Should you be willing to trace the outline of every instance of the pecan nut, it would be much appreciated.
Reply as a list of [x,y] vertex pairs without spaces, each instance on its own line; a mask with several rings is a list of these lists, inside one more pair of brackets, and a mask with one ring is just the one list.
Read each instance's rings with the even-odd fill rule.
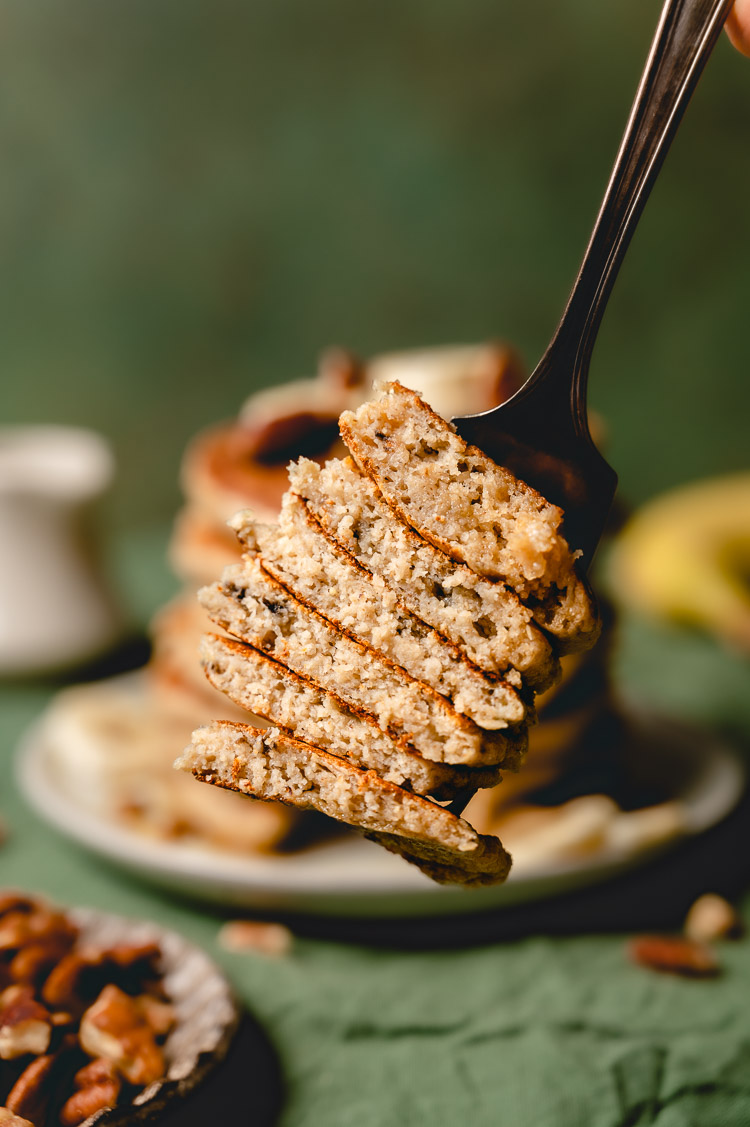
[[119,1094],[119,1082],[114,1079],[109,1079],[80,1090],[71,1095],[63,1105],[59,1117],[60,1123],[65,1127],[77,1127],[91,1116],[106,1108],[111,1108],[116,1105]]
[[11,952],[34,942],[58,941],[63,949],[71,947],[78,935],[78,930],[63,913],[53,911],[45,907],[34,907],[31,911],[22,907],[8,912],[0,918],[0,951]]
[[96,969],[102,964],[98,956],[94,959],[71,950],[51,970],[42,987],[41,996],[46,1004],[53,1007],[67,1007],[77,1012],[95,997],[103,984],[100,980],[93,981]]
[[138,1086],[144,1086],[162,1077],[165,1071],[164,1057],[155,1040],[154,1033],[143,1014],[137,1000],[124,993],[117,986],[110,984],[104,988],[95,1002],[83,1015],[80,1026],[80,1044],[89,1055],[109,1059],[129,1082]]
[[11,1060],[29,1053],[40,1055],[46,1053],[49,1046],[52,1028],[50,1013],[30,996],[23,994],[8,1004],[0,1014],[0,1059]]
[[5,891],[0,894],[0,918],[11,911],[24,911],[31,912],[37,905],[32,899],[23,894],[12,891]]
[[262,954],[276,956],[288,954],[292,947],[293,939],[291,931],[281,924],[247,920],[228,921],[220,930],[218,938],[219,944],[227,950],[239,953],[255,951]]
[[630,958],[637,964],[659,972],[681,975],[687,977],[714,977],[720,973],[720,966],[712,950],[705,945],[689,939],[674,936],[656,935],[637,937],[630,941],[628,948]]
[[9,965],[10,974],[13,980],[18,983],[35,983],[41,980],[66,952],[67,945],[56,938],[30,943],[20,949],[12,959]]
[[50,1098],[50,1081],[56,1065],[56,1056],[45,1054],[34,1059],[23,1071],[14,1084],[6,1100],[6,1107],[15,1114],[35,1122],[43,1121]]
[[155,973],[157,963],[161,957],[160,947],[155,943],[144,943],[142,944],[117,944],[106,950],[106,957],[119,967],[123,969],[131,969],[136,968],[145,973],[151,974]]
[[4,989],[0,995],[0,1015],[12,1003],[23,997],[31,1000],[34,996],[34,992],[32,987],[28,984],[13,983]]
[[105,1082],[117,1080],[117,1074],[114,1064],[106,1058],[98,1057],[91,1061],[76,1072],[74,1079],[74,1086],[78,1089],[91,1087]]

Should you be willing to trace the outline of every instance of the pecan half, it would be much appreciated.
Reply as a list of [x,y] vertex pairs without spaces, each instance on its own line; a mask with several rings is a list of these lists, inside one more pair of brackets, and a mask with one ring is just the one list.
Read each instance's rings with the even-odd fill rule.
[[[85,979],[90,976],[91,964],[89,959],[73,951],[65,955],[51,970],[41,989],[41,995],[45,1003],[53,1007],[69,1007],[74,1010],[87,1002],[85,984]],[[95,989],[91,996],[95,996]]]
[[50,1083],[57,1062],[55,1056],[47,1054],[35,1058],[24,1070],[14,1084],[6,1100],[6,1105],[11,1112],[36,1122],[43,1121],[51,1094]]
[[72,946],[78,936],[78,930],[63,913],[52,911],[44,907],[36,907],[30,911],[20,908],[9,912],[0,918],[0,951],[11,952],[36,941],[52,942],[57,940],[64,949]]
[[107,1058],[99,1057],[91,1061],[76,1072],[74,1079],[74,1086],[79,1089],[89,1087],[106,1082],[118,1080],[115,1065]]
[[23,997],[30,999],[34,997],[33,987],[28,984],[13,983],[5,988],[0,995],[0,1015],[12,1003]]
[[56,937],[49,939],[32,942],[21,948],[12,959],[9,965],[10,974],[13,980],[18,983],[36,983],[41,980],[66,952],[67,944]]
[[35,902],[27,896],[13,891],[5,891],[0,894],[0,917],[11,911],[25,911],[30,912],[37,906]]
[[247,920],[228,921],[220,930],[218,937],[219,944],[227,950],[238,953],[255,952],[267,955],[278,956],[288,954],[292,947],[293,939],[291,931],[281,924]]
[[628,949],[631,960],[637,964],[658,972],[675,974],[687,977],[714,977],[720,973],[720,966],[712,950],[703,944],[682,937],[656,935],[636,937],[629,942]]
[[82,1089],[76,1092],[64,1103],[59,1116],[59,1120],[63,1127],[76,1127],[97,1112],[116,1105],[120,1089],[119,1082],[115,1079],[109,1079]]
[[155,973],[156,965],[161,957],[161,951],[159,945],[155,943],[147,943],[143,944],[118,944],[106,950],[103,955],[119,967],[125,969],[137,968],[151,974]]

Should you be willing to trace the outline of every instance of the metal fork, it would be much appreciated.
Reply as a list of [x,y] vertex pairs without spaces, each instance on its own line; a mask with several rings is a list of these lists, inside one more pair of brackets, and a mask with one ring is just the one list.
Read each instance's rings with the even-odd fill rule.
[[734,0],[666,0],[604,198],[582,265],[558,327],[538,366],[520,390],[509,400],[491,411],[452,420],[461,435],[564,509],[564,532],[572,548],[582,550],[584,567],[588,566],[596,548],[616,489],[617,476],[595,447],[588,428],[586,397],[589,362],[604,309],[631,237],[691,95]]

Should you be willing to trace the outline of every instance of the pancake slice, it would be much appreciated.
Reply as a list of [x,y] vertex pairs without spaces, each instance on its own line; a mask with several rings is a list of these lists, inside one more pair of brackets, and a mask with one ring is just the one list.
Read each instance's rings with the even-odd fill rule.
[[330,753],[304,743],[274,728],[261,729],[229,722],[217,722],[193,732],[192,743],[175,765],[203,781],[260,799],[280,801],[300,809],[313,809],[382,839],[382,843],[424,869],[434,879],[471,886],[498,883],[506,878],[511,859],[497,839],[479,835],[469,824],[446,809]]
[[498,764],[485,757],[481,764],[457,765],[433,761],[421,756],[404,738],[395,738],[380,728],[374,718],[362,709],[348,706],[338,697],[246,645],[217,635],[205,635],[201,645],[201,656],[208,680],[237,704],[271,723],[294,733],[301,739],[361,766],[378,770],[384,778],[417,793],[449,799],[465,787],[474,790],[495,785],[501,778]]
[[458,712],[468,716],[484,729],[501,729],[524,722],[529,710],[519,692],[520,675],[513,670],[503,677],[482,670],[458,648],[404,607],[381,579],[372,576],[328,536],[299,498],[288,493],[283,503],[280,526],[257,524],[248,511],[237,513],[231,524],[246,549],[261,553],[263,568],[296,596],[353,639],[378,650],[418,681],[428,685],[447,698]]
[[591,646],[599,630],[597,608],[586,583],[575,572],[575,556],[560,531],[563,511],[460,437],[451,424],[440,417],[414,392],[393,381],[379,386],[380,397],[363,405],[355,412],[345,411],[340,418],[340,432],[360,468],[369,475],[400,518],[442,551],[482,575],[506,582],[532,608],[539,623],[557,638],[562,652]]
[[[287,591],[284,586],[265,571],[257,558],[249,558],[241,564],[226,568],[220,583],[201,589],[199,599],[213,621],[244,642],[334,694],[354,709],[362,709],[374,716],[381,728],[396,738],[404,738],[418,752],[431,760],[463,762],[478,756],[481,762],[494,761],[510,741],[504,733],[484,732],[472,720],[460,714],[436,691],[418,682],[372,648],[351,639]],[[509,752],[526,743],[524,730],[514,729]]]
[[509,668],[519,670],[526,684],[538,692],[552,684],[559,674],[559,664],[551,645],[514,592],[501,583],[484,579],[465,565],[456,562],[405,525],[382,498],[371,480],[361,474],[351,459],[329,461],[324,467],[303,458],[290,467],[290,488],[302,498],[327,533],[369,571],[383,579],[411,611],[465,650],[469,657],[483,668],[500,673]]

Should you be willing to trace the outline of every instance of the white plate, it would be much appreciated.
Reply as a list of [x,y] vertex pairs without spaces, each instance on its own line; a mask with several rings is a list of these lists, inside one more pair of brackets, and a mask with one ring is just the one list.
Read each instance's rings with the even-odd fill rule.
[[[717,823],[732,809],[742,793],[745,775],[737,756],[713,736],[665,719],[650,717],[636,721],[649,745],[649,759],[659,758],[658,771],[677,781],[673,798],[680,802],[683,834],[635,852],[609,847],[571,859],[557,857],[525,859],[519,848],[509,880],[503,885],[471,890],[436,885],[416,869],[372,843],[354,836],[317,844],[293,854],[270,856],[239,855],[207,845],[149,838],[88,806],[74,777],[61,769],[54,747],[54,731],[43,718],[28,731],[19,748],[17,764],[20,787],[31,806],[61,832],[93,851],[159,885],[222,903],[253,908],[341,916],[413,916],[473,912],[553,895],[609,877],[639,864],[687,836],[699,834]],[[123,689],[134,683],[132,678],[122,678]]]

